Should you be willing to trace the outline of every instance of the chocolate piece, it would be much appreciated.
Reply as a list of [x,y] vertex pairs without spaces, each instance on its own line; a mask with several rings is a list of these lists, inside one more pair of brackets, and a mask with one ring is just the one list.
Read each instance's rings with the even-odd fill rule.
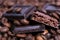
[[58,22],[59,24],[58,20],[50,16],[43,13],[37,11],[36,14],[35,12],[33,16],[32,14],[31,20],[33,20],[37,22],[42,23],[49,26],[56,28],[58,28],[59,25]]
[[[56,5],[51,4],[48,4],[44,5],[43,9],[47,11],[48,12],[57,12],[55,11],[60,12],[60,7]],[[60,13],[56,13],[59,14],[60,16]]]
[[44,26],[41,26],[37,25],[35,26],[26,26],[22,27],[24,26],[19,27],[15,27],[13,31],[14,34],[21,33],[26,33],[35,32],[39,32],[44,31],[45,27],[44,29]]
[[43,8],[48,11],[60,11],[59,7],[55,5],[51,4],[46,4]]
[[[15,5],[14,7],[13,5],[13,10],[12,14],[10,13],[6,13],[2,16],[6,17],[15,18],[21,19],[22,17],[22,19],[25,18],[27,18],[33,13],[36,8],[33,6],[23,6]],[[16,9],[14,8],[21,8],[20,14],[19,12],[17,15],[17,12],[16,14],[14,10]]]

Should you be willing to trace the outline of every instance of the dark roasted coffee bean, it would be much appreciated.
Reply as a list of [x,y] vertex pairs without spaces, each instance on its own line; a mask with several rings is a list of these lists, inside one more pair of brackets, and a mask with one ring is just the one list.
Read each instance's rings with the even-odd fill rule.
[[13,37],[12,40],[16,40],[16,37]]
[[20,40],[25,40],[22,38],[20,38]]
[[2,40],[2,34],[0,34],[0,40]]
[[7,39],[8,36],[7,32],[6,34],[5,32],[4,37],[6,37]]
[[55,35],[55,40],[59,40],[57,35],[56,37]]
[[60,40],[60,35],[57,35],[59,40]]
[[0,26],[0,31],[1,33],[2,26]]
[[51,29],[52,30],[50,30],[53,35],[56,35],[56,31]]
[[1,32],[8,32],[9,29],[6,27],[2,27],[1,30]]
[[44,40],[39,34],[36,38],[36,40]]
[[11,37],[9,35],[8,40],[11,40]]
[[7,33],[4,33],[3,38],[2,40],[7,40],[8,37]]
[[60,29],[57,29],[57,33],[59,33],[60,35]]
[[49,30],[45,30],[42,34],[43,35],[47,38],[50,38],[51,36],[51,34],[47,31]]
[[48,39],[52,36],[50,35],[52,34],[48,33],[44,36]]
[[8,31],[8,35],[13,36],[15,35],[11,32],[9,31]]
[[57,13],[52,13],[54,17],[57,17],[55,18],[59,19],[59,15],[58,17]]
[[23,8],[17,8],[14,10],[18,13],[20,13],[22,9]]
[[41,34],[46,35],[48,32],[48,30],[43,30],[45,31]]
[[2,40],[7,40],[6,37],[2,37]]
[[50,38],[52,39],[48,39],[50,40],[54,40],[54,38]]
[[6,23],[8,21],[7,18],[3,17],[5,18],[2,18],[1,22],[2,20],[2,23]]
[[29,33],[25,39],[26,40],[34,40],[33,36],[30,34]]
[[26,34],[16,34],[17,37],[22,37],[22,38],[26,37]]
[[11,6],[15,5],[15,3],[11,1],[6,0],[4,3],[5,6]]
[[21,23],[25,25],[29,24],[29,21],[25,19],[23,19],[22,18]]
[[22,25],[20,21],[18,20],[14,20],[14,24],[17,25]]

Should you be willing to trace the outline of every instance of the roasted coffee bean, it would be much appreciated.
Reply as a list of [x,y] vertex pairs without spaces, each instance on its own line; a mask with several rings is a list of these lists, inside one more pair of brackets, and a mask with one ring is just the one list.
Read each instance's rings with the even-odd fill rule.
[[13,37],[12,40],[16,40],[16,37]]
[[46,30],[41,34],[46,35],[48,32],[48,30]]
[[57,38],[59,37],[55,35],[55,40],[60,40]]
[[23,19],[22,18],[21,23],[25,25],[29,24],[29,21],[25,19]]
[[1,18],[3,14],[2,13],[1,11],[0,13],[0,18]]
[[9,28],[11,27],[11,24],[9,23],[4,23],[4,27],[5,26]]
[[0,4],[4,3],[3,2],[3,0],[0,0]]
[[15,5],[15,3],[11,1],[6,0],[4,3],[5,6],[11,6]]
[[2,40],[7,40],[8,35],[6,34],[8,33],[4,33],[4,36],[3,34]]
[[22,37],[22,38],[26,37],[26,34],[16,34],[17,37]]
[[29,33],[25,39],[26,40],[35,40],[33,36],[30,34]]
[[8,21],[7,18],[3,17],[5,18],[2,18],[1,22],[2,20],[2,23],[6,23]]
[[11,32],[9,30],[7,34],[11,36],[13,36],[15,35]]
[[60,12],[56,11],[57,14],[60,15]]
[[5,32],[4,37],[6,37],[7,39],[8,36],[7,32],[6,34]]
[[57,35],[59,40],[60,40],[60,35],[59,34]]
[[56,31],[51,29],[52,30],[50,30],[52,34],[56,35]]
[[55,18],[59,19],[59,15],[58,17],[57,13],[52,13],[54,17],[57,17]]
[[47,40],[48,39],[52,36],[51,35],[48,31],[49,30],[46,30],[41,34],[43,38]]
[[5,12],[8,13],[12,13],[13,12],[13,8],[12,7],[10,8]]
[[51,38],[51,34],[49,33],[48,33],[44,36],[48,39]]
[[6,27],[2,27],[1,30],[1,32],[8,32],[10,30]]
[[21,22],[18,20],[14,20],[14,24],[19,25],[21,25]]
[[1,28],[2,28],[0,25],[0,30],[1,32]]
[[60,34],[60,29],[57,29],[57,33]]
[[4,37],[2,37],[2,40],[8,40]]
[[48,40],[47,39],[45,36],[41,35],[41,36],[44,40]]
[[11,40],[11,39],[10,35],[7,39],[10,40]]
[[6,18],[2,18],[2,22],[4,26],[9,27],[7,28],[11,27],[11,25]]
[[2,34],[0,34],[0,40],[2,40]]
[[48,39],[50,40],[54,40],[54,38],[50,38],[52,39]]
[[25,40],[22,38],[20,38],[20,40]]
[[23,9],[19,8],[16,8],[16,10],[14,10],[18,13],[21,13],[19,12]]
[[44,40],[39,34],[36,38],[36,40]]

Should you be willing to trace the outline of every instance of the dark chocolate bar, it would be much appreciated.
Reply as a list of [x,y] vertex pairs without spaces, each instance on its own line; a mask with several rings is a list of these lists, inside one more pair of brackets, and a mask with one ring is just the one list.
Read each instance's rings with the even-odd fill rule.
[[46,4],[46,6],[45,4],[43,8],[48,11],[60,11],[60,7],[56,5],[50,4]]
[[[15,18],[20,18],[18,19],[23,18],[21,19],[25,18],[28,18],[30,14],[31,15],[33,13],[36,8],[34,7],[36,6],[30,6],[28,5],[24,6],[17,5],[13,6],[13,10],[14,12],[10,13],[6,13],[2,16],[6,17]],[[21,9],[20,13],[16,13],[14,10],[16,10],[14,8],[21,8]]]
[[15,27],[13,31],[13,33],[17,34],[18,33],[29,33],[32,32],[30,33],[35,32],[39,32],[40,30],[40,32],[45,30],[45,27],[43,26],[38,25],[34,26],[29,26],[19,27]]

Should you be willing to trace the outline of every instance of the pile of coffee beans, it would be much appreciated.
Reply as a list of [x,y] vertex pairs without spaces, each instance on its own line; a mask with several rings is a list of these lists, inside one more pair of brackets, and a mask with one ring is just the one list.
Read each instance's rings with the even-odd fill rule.
[[[34,0],[32,0],[30,1],[30,0],[2,0],[0,1],[0,40],[60,40],[60,24],[59,23],[60,23],[60,13],[58,11],[55,11],[55,12],[48,12],[46,10],[39,9],[40,6],[39,5],[41,4],[39,2],[38,0],[36,0],[34,1]],[[25,8],[27,5],[30,5],[31,6],[31,5],[34,5],[34,7],[31,9],[30,11],[27,10],[28,13],[25,15],[26,12],[25,12],[22,10],[22,8],[14,8],[15,5],[21,5],[22,6],[22,5],[26,5]],[[19,16],[17,18],[15,14],[21,14],[21,11],[23,11],[24,15],[23,16],[25,17],[21,19],[22,15]],[[14,15],[14,17],[12,17],[10,16],[9,18],[8,16],[5,17],[3,15],[5,15],[5,14],[14,14],[12,16]],[[26,19],[25,16],[29,16]],[[26,8],[26,9],[29,9],[29,8]],[[34,7],[36,7],[36,9]],[[34,9],[34,10],[31,10]],[[33,1],[31,2],[31,1]],[[38,2],[36,3],[36,2]],[[29,14],[27,15],[27,14]],[[25,9],[24,9],[25,10]]]

